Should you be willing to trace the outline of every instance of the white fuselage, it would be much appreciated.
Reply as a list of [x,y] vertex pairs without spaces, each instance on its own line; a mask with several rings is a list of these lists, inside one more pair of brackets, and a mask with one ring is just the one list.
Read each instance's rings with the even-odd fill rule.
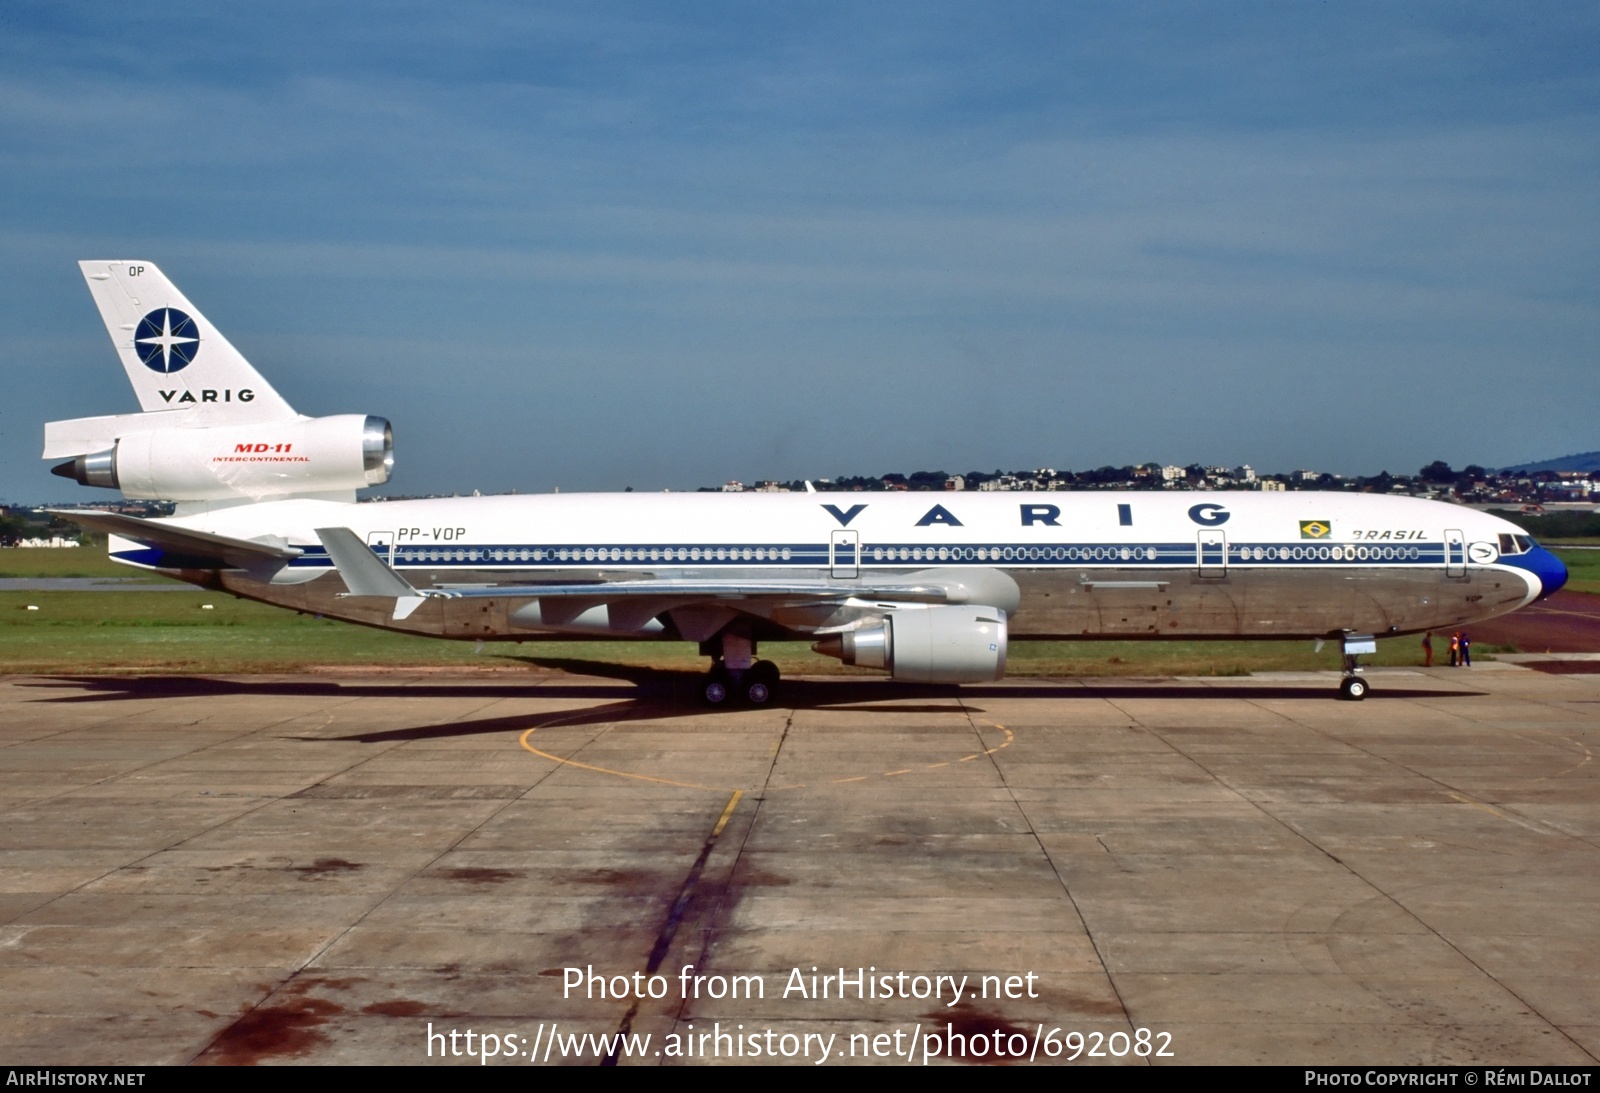
[[[675,578],[750,580],[809,577],[851,582],[933,569],[988,568],[1012,575],[1023,592],[1010,629],[1013,637],[1294,637],[1349,631],[1403,634],[1510,611],[1548,592],[1550,560],[1521,530],[1499,518],[1457,506],[1408,498],[1316,492],[1275,493],[1063,492],[520,495],[362,503],[290,500],[226,508],[165,522],[240,539],[272,537],[306,550],[273,580],[280,587],[333,573],[314,529],[347,526],[416,587]],[[114,542],[113,554],[136,564],[161,564],[148,550]]]

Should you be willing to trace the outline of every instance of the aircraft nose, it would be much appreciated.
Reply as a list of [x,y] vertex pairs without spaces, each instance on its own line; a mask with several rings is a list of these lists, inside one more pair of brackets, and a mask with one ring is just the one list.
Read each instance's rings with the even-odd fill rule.
[[1553,554],[1541,546],[1535,546],[1533,550],[1521,556],[1517,561],[1520,566],[1527,569],[1540,579],[1542,589],[1537,598],[1542,600],[1560,589],[1568,581],[1568,570],[1562,561]]

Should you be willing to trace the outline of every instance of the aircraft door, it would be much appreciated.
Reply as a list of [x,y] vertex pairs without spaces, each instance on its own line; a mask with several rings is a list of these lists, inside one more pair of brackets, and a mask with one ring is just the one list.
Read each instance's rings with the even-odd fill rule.
[[392,568],[394,563],[394,550],[395,534],[391,531],[373,531],[368,534],[366,542],[369,547],[384,563]]
[[1215,529],[1198,531],[1197,546],[1199,577],[1226,577],[1227,546],[1225,533]]
[[1463,531],[1455,529],[1449,529],[1444,532],[1446,577],[1465,577],[1466,550]]
[[859,576],[859,532],[846,530],[835,530],[831,533],[830,544],[830,569],[832,577],[837,578],[853,579]]

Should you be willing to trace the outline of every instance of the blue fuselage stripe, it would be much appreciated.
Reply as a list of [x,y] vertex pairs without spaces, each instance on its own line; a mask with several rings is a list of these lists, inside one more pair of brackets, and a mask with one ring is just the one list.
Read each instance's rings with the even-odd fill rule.
[[[841,544],[816,543],[765,545],[729,544],[585,544],[396,546],[391,560],[396,569],[455,567],[509,569],[593,566],[649,568],[662,566],[812,568],[841,564],[901,568],[910,565],[955,565],[1051,567],[1095,566],[1164,568],[1224,564],[1222,543],[1213,549],[1192,542],[1135,544],[1119,543],[1008,543],[941,545],[910,543]],[[1292,542],[1288,543],[1227,543],[1225,565],[1258,567],[1350,565],[1439,566],[1447,562],[1445,543],[1366,543]],[[310,546],[290,566],[321,568],[332,564],[321,546]],[[1464,553],[1458,545],[1449,561],[1464,564]],[[387,546],[378,545],[378,554],[387,556]]]

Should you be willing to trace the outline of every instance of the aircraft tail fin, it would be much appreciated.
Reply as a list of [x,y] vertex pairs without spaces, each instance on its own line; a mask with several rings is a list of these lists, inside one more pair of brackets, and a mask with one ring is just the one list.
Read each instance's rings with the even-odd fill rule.
[[80,262],[80,268],[144,412],[182,411],[185,425],[274,422],[296,419],[295,411],[152,262],[133,260],[93,260]]

